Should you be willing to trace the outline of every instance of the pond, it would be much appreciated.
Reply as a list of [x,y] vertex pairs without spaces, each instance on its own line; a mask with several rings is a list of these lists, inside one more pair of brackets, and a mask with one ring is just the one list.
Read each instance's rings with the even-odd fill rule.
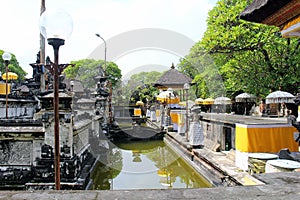
[[201,188],[212,187],[210,183],[189,166],[176,154],[161,141],[139,141],[137,142],[123,142],[114,144],[107,153],[107,160],[103,159],[100,160],[91,176],[93,184],[90,189],[95,190],[112,190],[145,189],[161,189],[184,188]]

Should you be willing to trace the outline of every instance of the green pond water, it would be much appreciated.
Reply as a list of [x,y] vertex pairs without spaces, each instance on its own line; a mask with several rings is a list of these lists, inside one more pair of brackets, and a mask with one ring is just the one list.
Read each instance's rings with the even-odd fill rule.
[[183,161],[183,160],[161,141],[140,141],[138,142],[131,142],[115,143],[106,154],[106,159],[98,162],[94,172],[91,174],[92,182],[91,190],[112,190],[145,189],[160,189],[183,188],[200,188],[213,187],[206,180]]

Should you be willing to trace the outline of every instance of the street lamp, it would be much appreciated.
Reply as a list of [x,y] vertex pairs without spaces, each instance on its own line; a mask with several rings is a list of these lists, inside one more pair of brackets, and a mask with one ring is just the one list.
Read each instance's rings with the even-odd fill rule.
[[72,19],[69,14],[68,14],[62,10],[58,10],[54,12],[49,12],[47,11],[42,14],[40,18],[40,29],[41,33],[47,40],[49,45],[53,46],[54,54],[54,63],[51,63],[50,70],[54,75],[54,122],[55,120],[54,129],[54,156],[55,178],[55,182],[56,190],[60,190],[60,155],[59,132],[59,81],[58,76],[67,65],[58,65],[59,57],[59,50],[60,46],[64,45],[65,40],[71,35],[73,28],[73,24]]
[[[109,87],[109,97],[108,106],[109,112],[108,110],[109,114],[109,123],[111,126],[112,122],[112,85],[111,81],[108,80],[107,84]],[[101,39],[104,43],[105,47],[104,52],[104,77],[106,77],[107,63],[106,54],[107,56],[107,46],[106,42],[102,36],[100,34],[96,33],[95,35]]]
[[105,46],[104,53],[104,61],[105,59],[104,68],[104,77],[106,74],[106,69],[107,65],[106,67],[106,61],[107,47],[106,42],[103,37],[99,36],[101,35],[97,33],[96,35],[95,33],[96,36],[103,40]]
[[6,71],[6,119],[8,119],[8,66],[11,59],[11,54],[7,52],[4,52],[2,56],[3,59],[5,63]]
[[187,143],[189,141],[188,134],[188,128],[189,130],[188,121],[189,121],[188,118],[188,92],[190,88],[190,84],[189,83],[185,83],[184,85],[184,89],[186,94],[186,132],[185,134]]

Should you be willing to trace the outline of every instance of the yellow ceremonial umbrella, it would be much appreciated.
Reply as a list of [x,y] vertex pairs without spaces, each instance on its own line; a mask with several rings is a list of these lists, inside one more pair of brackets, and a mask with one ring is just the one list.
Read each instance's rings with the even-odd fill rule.
[[163,103],[172,104],[178,104],[180,101],[179,97],[174,94],[173,90],[169,88],[167,91],[164,91],[159,94],[159,95],[155,98],[159,101]]
[[6,76],[8,77],[8,80],[14,80],[18,79],[18,75],[16,73],[12,72],[8,72],[7,75],[5,74],[7,73],[2,74],[2,79],[5,80],[6,80]]
[[202,98],[198,98],[195,100],[195,104],[200,105],[198,104],[203,104],[203,99]]
[[141,101],[137,101],[136,104],[136,105],[140,105],[143,106],[145,104]]
[[[193,107],[191,106],[195,105],[195,102],[191,100],[188,100],[188,108],[189,107]],[[179,106],[183,106],[186,107],[186,103],[187,103],[186,101],[182,101],[178,103]]]
[[214,99],[212,98],[207,98],[203,100],[203,105],[210,105],[214,104]]
[[180,106],[186,106],[186,102],[185,101],[181,101],[177,104]]

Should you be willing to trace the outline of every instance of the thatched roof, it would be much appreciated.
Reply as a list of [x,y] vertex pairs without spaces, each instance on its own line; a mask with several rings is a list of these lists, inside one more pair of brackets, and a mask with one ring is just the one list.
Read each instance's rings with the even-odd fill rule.
[[245,10],[240,14],[240,18],[247,21],[260,23],[268,25],[273,25],[281,28],[281,32],[283,37],[298,36],[300,35],[300,0],[253,0],[253,2],[245,8]]
[[[253,22],[262,23],[269,17],[274,14],[280,9],[287,5],[289,3],[293,1],[294,0],[254,0],[250,5],[246,7],[244,11],[240,14],[240,18],[245,20]],[[267,24],[270,25],[276,25],[274,24]]]
[[185,83],[189,83],[189,85],[192,81],[192,79],[188,76],[182,73],[175,69],[174,65],[172,63],[171,69],[169,70],[158,79],[156,83],[154,83],[154,87],[161,88],[165,88],[163,89],[169,88],[178,89],[182,89]]

